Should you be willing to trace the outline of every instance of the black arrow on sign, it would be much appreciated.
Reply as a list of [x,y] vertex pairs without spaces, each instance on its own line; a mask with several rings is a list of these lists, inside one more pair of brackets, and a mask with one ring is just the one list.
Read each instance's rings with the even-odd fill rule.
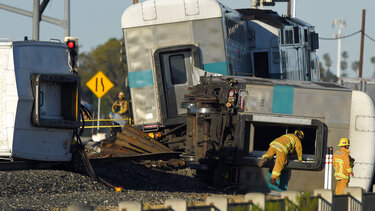
[[103,78],[101,78],[101,82],[103,89],[103,93],[105,89],[104,86]]

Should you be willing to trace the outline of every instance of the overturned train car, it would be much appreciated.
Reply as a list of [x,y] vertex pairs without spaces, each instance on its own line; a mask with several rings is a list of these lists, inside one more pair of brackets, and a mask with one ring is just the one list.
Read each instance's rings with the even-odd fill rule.
[[72,156],[70,149],[74,131],[80,126],[79,116],[80,102],[80,78],[73,71],[69,62],[69,57],[67,46],[63,43],[38,41],[2,41],[0,44],[0,160],[17,160],[58,161],[70,161]]
[[257,163],[268,148],[271,141],[286,133],[292,133],[297,129],[303,130],[306,138],[302,141],[304,162],[298,164],[297,157],[292,156],[281,175],[281,190],[310,190],[323,187],[325,166],[323,159],[329,146],[336,150],[340,137],[348,137],[351,141],[351,156],[355,158],[354,172],[355,176],[351,179],[349,185],[362,187],[366,190],[370,189],[374,173],[375,154],[373,150],[375,146],[375,108],[372,99],[364,92],[350,90],[335,84],[301,81],[262,79],[250,77],[206,77],[185,96],[187,100],[183,105],[188,108],[187,123],[187,144],[185,158],[196,164],[196,167],[202,175],[212,176],[216,185],[223,185],[238,184],[241,189],[268,189],[268,182],[273,163],[269,163],[267,167],[262,168],[256,167]]
[[180,0],[163,0],[153,1],[149,0],[131,6],[124,11],[121,19],[123,32],[128,72],[127,80],[130,91],[132,107],[132,115],[135,127],[150,132],[163,132],[160,140],[175,150],[184,148],[186,125],[186,109],[180,107],[188,88],[199,83],[199,77],[205,74],[214,75],[234,75],[297,80],[308,80],[315,81],[319,80],[319,72],[317,58],[314,51],[318,48],[318,39],[313,26],[294,18],[281,17],[275,12],[267,10],[243,9],[236,10],[229,8],[214,0],[198,0],[194,1]]

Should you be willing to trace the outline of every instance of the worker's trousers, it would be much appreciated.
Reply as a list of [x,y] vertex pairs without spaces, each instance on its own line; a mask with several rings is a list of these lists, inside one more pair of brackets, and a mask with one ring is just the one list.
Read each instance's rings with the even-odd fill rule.
[[271,178],[278,180],[284,167],[287,162],[287,155],[283,152],[281,152],[277,149],[271,146],[263,157],[266,157],[271,160],[276,153],[276,158],[274,167],[272,173]]
[[346,193],[344,191],[346,187],[348,187],[349,180],[347,179],[340,179],[342,180],[337,180],[337,182],[335,192],[336,195],[341,195]]

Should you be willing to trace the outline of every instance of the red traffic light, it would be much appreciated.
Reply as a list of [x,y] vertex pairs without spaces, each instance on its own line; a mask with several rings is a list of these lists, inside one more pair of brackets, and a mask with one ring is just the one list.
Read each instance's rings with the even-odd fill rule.
[[70,48],[74,48],[75,47],[75,43],[72,41],[68,41],[67,46]]

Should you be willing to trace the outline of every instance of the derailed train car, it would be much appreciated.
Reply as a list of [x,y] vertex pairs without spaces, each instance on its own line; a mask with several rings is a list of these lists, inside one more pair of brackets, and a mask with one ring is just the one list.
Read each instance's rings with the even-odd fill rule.
[[355,176],[351,178],[349,186],[357,186],[369,191],[374,174],[375,154],[373,150],[375,146],[375,109],[373,101],[366,93],[352,90],[335,84],[314,82],[267,79],[262,79],[250,77],[211,77],[203,78],[200,84],[191,89],[184,104],[189,110],[188,114],[186,158],[196,164],[196,168],[207,176],[214,178],[215,185],[223,185],[238,184],[240,188],[253,190],[270,188],[268,182],[273,163],[269,163],[266,167],[260,168],[255,166],[274,139],[286,133],[292,133],[297,129],[302,129],[306,138],[302,141],[304,162],[297,162],[297,157],[292,156],[282,173],[279,186],[280,190],[302,190],[307,191],[323,187],[325,166],[324,159],[328,147],[332,147],[336,150],[340,138],[347,137],[351,140],[351,156],[355,158],[354,169]]
[[155,1],[149,0],[131,6],[124,11],[121,22],[123,30],[126,53],[128,72],[127,80],[130,92],[133,111],[132,115],[135,127],[147,131],[162,133],[161,141],[174,149],[183,149],[186,131],[186,109],[180,107],[188,88],[199,83],[199,77],[205,74],[214,75],[235,75],[297,80],[319,80],[319,71],[315,51],[318,47],[318,37],[312,26],[297,19],[282,17],[272,11],[267,10],[245,9],[234,10],[223,5],[215,0],[161,0]]
[[73,133],[80,125],[79,117],[80,101],[80,78],[73,72],[72,68],[69,64],[69,56],[66,44],[57,42],[29,41],[2,41],[0,44],[0,119],[0,160],[17,160],[22,159],[42,161],[70,161],[72,156],[70,149]]

